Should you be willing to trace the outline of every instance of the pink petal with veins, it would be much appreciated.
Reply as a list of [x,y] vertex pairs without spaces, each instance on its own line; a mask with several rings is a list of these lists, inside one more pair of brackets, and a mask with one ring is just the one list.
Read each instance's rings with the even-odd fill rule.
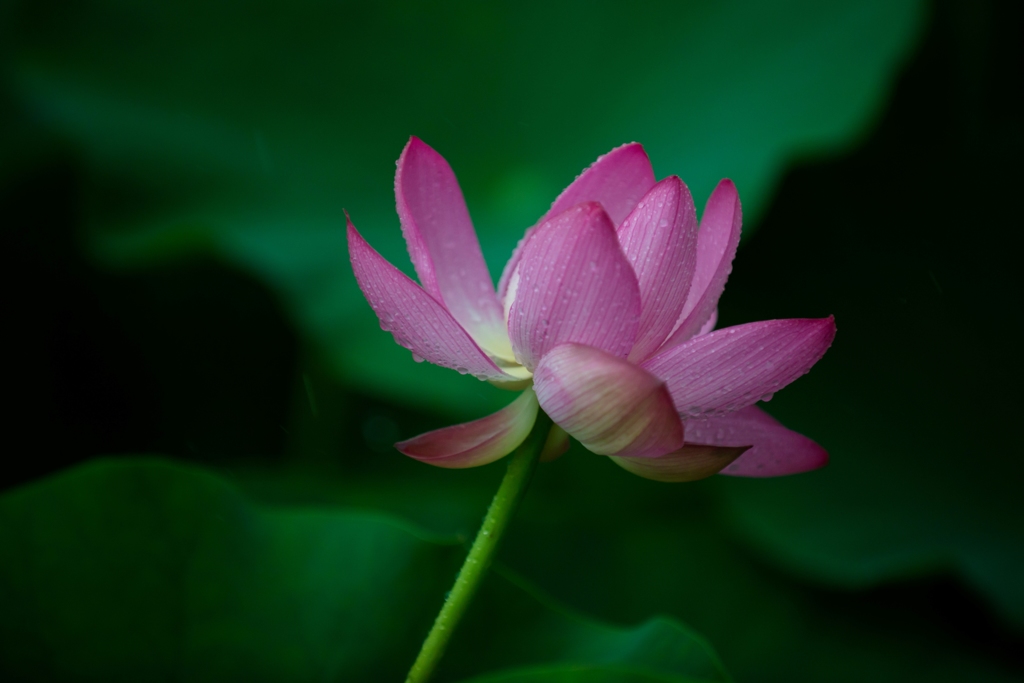
[[390,331],[399,345],[409,349],[416,355],[437,365],[472,374],[482,379],[505,380],[516,379],[501,371],[451,315],[446,308],[377,253],[362,237],[347,218],[347,233],[350,258],[358,284],[380,321],[382,329]]
[[613,224],[601,205],[595,202],[587,202],[576,206],[542,224],[524,249],[518,272],[518,286],[509,312],[508,331],[516,357],[527,369],[532,370],[546,352],[559,344],[573,342],[590,345],[624,358],[633,346],[640,315],[640,293],[635,275],[620,247]]
[[758,477],[772,477],[799,473],[823,467],[828,461],[828,453],[812,440],[787,428],[756,406],[751,406],[726,416],[703,419],[691,419],[686,421],[686,438],[688,444],[705,444],[719,446],[752,446],[745,453],[722,470],[722,474],[735,476]]
[[739,197],[734,184],[729,180],[722,180],[707,202],[698,233],[695,275],[676,327],[663,346],[663,350],[690,339],[699,332],[717,306],[732,268],[732,264],[740,238],[742,219],[742,212]]
[[639,476],[657,481],[678,483],[700,480],[718,473],[742,455],[750,447],[722,447],[688,444],[676,451],[657,458],[634,458],[616,457],[610,458],[625,469]]
[[634,457],[656,457],[680,448],[683,443],[683,428],[670,397],[661,381],[637,366],[599,349],[579,344],[564,344],[554,348],[543,357],[534,374],[534,387],[541,406],[558,425],[595,454]]
[[708,334],[714,330],[718,320],[718,311],[716,307],[712,312],[710,316],[695,336],[698,336]]
[[396,448],[404,454],[428,464],[448,468],[468,468],[488,464],[509,454],[523,442],[533,427],[537,414],[538,404],[533,389],[527,389],[515,401],[492,415],[467,423],[459,424],[429,432],[396,444]]
[[684,417],[728,413],[753,404],[759,400],[769,400],[771,395],[810,370],[830,346],[836,330],[832,316],[825,319],[788,319],[757,322],[715,331],[692,339],[661,353],[642,364],[645,369],[665,381],[677,408]]
[[482,345],[496,353],[508,348],[502,311],[455,174],[442,156],[416,137],[412,137],[402,153],[397,165],[395,188],[398,214],[413,264],[424,289],[444,305],[465,330]]
[[637,276],[641,297],[641,315],[637,339],[629,355],[631,361],[640,362],[655,352],[673,329],[682,309],[693,278],[696,258],[697,219],[690,191],[678,177],[672,176],[659,182],[645,195],[617,230],[620,243]]
[[498,288],[499,298],[504,298],[509,279],[518,264],[526,244],[541,223],[582,202],[595,201],[601,204],[616,226],[620,224],[649,189],[655,185],[655,179],[649,158],[640,143],[629,143],[616,148],[601,156],[575,179],[556,199],[549,210],[534,227],[528,230],[513,253],[502,274]]

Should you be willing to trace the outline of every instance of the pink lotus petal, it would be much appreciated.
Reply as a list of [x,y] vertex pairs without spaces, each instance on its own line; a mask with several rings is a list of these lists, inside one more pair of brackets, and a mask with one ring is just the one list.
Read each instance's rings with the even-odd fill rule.
[[588,201],[595,201],[600,203],[616,225],[620,224],[639,201],[656,182],[650,161],[641,144],[633,142],[620,146],[601,156],[572,182],[556,199],[544,218],[549,218],[557,215],[577,204]]
[[742,211],[738,194],[734,185],[730,180],[722,180],[707,202],[700,224],[697,240],[696,267],[694,277],[676,327],[663,346],[663,350],[685,341],[696,335],[716,308],[730,273],[741,233]]
[[523,442],[532,429],[537,416],[538,402],[532,389],[527,389],[508,406],[489,416],[467,423],[459,424],[429,432],[396,444],[396,448],[404,454],[428,464],[448,468],[468,468],[488,464],[509,454]]
[[684,417],[726,413],[741,409],[760,400],[769,400],[771,395],[810,370],[830,346],[836,330],[832,316],[825,319],[788,319],[757,322],[715,331],[692,339],[661,353],[642,364],[645,369],[665,381],[677,408]]
[[706,478],[720,472],[743,454],[750,447],[722,447],[687,444],[678,450],[657,458],[634,458],[616,457],[610,458],[625,469],[644,478],[665,482],[688,482]]
[[534,385],[540,405],[555,422],[592,452],[603,455],[619,455],[631,457],[656,457],[680,448],[683,443],[683,428],[665,386],[655,377],[639,367],[596,348],[578,344],[564,344],[554,348],[543,357],[534,374]]
[[712,311],[711,315],[698,332],[696,336],[708,334],[714,330],[718,320],[718,311],[717,308]]
[[413,264],[424,289],[444,305],[465,330],[479,343],[493,352],[499,353],[508,349],[503,314],[456,177],[446,160],[434,150],[416,137],[412,137],[402,153],[397,166],[395,189],[398,213]]
[[619,244],[613,224],[599,203],[587,202],[574,207],[542,224],[525,248],[518,270],[518,286],[509,312],[508,331],[516,357],[527,369],[532,370],[547,351],[561,343],[574,342],[590,345],[624,358],[632,347],[639,322],[640,296],[635,275]]
[[641,316],[637,339],[629,356],[630,361],[639,362],[647,358],[661,346],[677,322],[693,278],[696,256],[697,220],[691,195],[684,183],[675,175],[659,182],[646,194],[618,228],[619,241],[637,276],[641,295]]
[[416,355],[437,365],[472,374],[483,379],[508,381],[515,379],[498,368],[443,306],[415,283],[383,258],[360,235],[346,214],[349,251],[354,273],[361,290],[380,320],[382,329],[390,331],[399,345],[409,349]]
[[770,477],[794,474],[819,468],[827,464],[828,454],[823,448],[809,438],[788,429],[756,406],[750,406],[732,414],[715,418],[686,420],[686,436],[688,444],[707,444],[719,446],[753,446],[722,471],[725,475],[753,477]]
[[629,143],[616,148],[601,156],[572,182],[556,199],[549,210],[534,227],[528,230],[513,253],[502,274],[498,288],[499,298],[504,298],[509,280],[518,263],[526,244],[541,223],[582,202],[595,201],[601,204],[616,226],[620,224],[643,196],[656,182],[649,158],[640,143]]

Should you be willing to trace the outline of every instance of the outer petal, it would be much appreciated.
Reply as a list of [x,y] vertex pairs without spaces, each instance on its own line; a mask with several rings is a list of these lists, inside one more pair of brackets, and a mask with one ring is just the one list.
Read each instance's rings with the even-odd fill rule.
[[[571,183],[556,199],[551,208],[538,222],[538,226],[546,220],[559,214],[577,204],[588,201],[595,201],[601,204],[616,226],[620,224],[643,196],[656,182],[649,158],[641,145],[634,142],[619,147],[600,157]],[[529,230],[517,247],[505,268],[499,284],[499,296],[503,298],[513,272],[521,257],[523,249],[536,230],[536,226]]]
[[637,339],[628,357],[635,362],[643,361],[658,349],[673,329],[682,309],[693,278],[696,255],[697,221],[694,205],[689,190],[677,176],[671,176],[661,181],[649,191],[618,228],[619,241],[638,278],[641,298],[641,315]]
[[676,328],[666,341],[662,349],[667,349],[695,336],[716,308],[731,270],[741,232],[742,212],[738,194],[734,185],[730,180],[722,180],[707,202],[701,221],[697,241],[696,271]]
[[603,455],[621,455],[631,457],[656,457],[680,448],[683,442],[683,429],[668,392],[659,380],[639,367],[598,349],[578,344],[562,344],[546,354],[536,369],[534,383],[540,405],[555,422],[592,452]]
[[448,468],[468,468],[488,464],[510,453],[523,442],[533,427],[537,414],[538,402],[532,389],[527,389],[509,405],[492,415],[467,423],[455,425],[426,433],[396,444],[396,448],[404,454],[428,464]]
[[756,406],[751,406],[724,417],[686,420],[688,444],[709,444],[717,446],[752,446],[749,450],[722,470],[722,474],[737,476],[768,477],[787,475],[817,469],[827,464],[828,454],[823,448],[809,438],[788,429]]
[[663,482],[687,482],[702,479],[717,473],[741,456],[750,447],[722,447],[687,444],[679,450],[657,458],[635,458],[613,457],[612,460],[627,470],[642,477]]
[[398,213],[413,264],[424,289],[444,304],[452,315],[482,346],[499,355],[510,355],[501,308],[455,174],[442,156],[416,137],[412,137],[402,153],[397,166],[395,189]]
[[507,381],[517,379],[505,373],[481,350],[469,335],[443,306],[406,276],[389,263],[366,242],[346,216],[350,258],[358,284],[380,321],[382,328],[392,333],[397,343],[434,364],[470,373],[482,379],[501,380]]
[[531,371],[546,352],[561,343],[575,342],[597,347],[624,358],[632,348],[639,320],[640,296],[636,278],[618,243],[614,226],[600,204],[588,202],[576,206],[541,225],[526,247],[519,268],[517,291],[509,312],[508,329],[517,360]]
[[694,338],[659,354],[641,365],[647,370],[665,381],[679,412],[690,417],[732,412],[753,404],[759,400],[769,400],[772,394],[807,372],[824,355],[835,335],[834,318],[824,319],[788,319],[760,322],[727,328]]

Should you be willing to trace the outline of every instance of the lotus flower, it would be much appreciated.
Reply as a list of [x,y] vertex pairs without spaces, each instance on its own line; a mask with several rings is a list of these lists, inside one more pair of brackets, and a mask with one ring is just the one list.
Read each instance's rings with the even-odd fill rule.
[[486,464],[506,456],[527,437],[541,407],[554,421],[543,459],[557,456],[568,446],[567,432],[593,453],[609,456],[622,467],[641,476],[662,481],[689,481],[718,473],[745,476],[777,476],[814,469],[826,463],[828,454],[812,440],[787,429],[754,405],[807,372],[824,354],[836,333],[833,318],[770,320],[713,331],[718,305],[740,237],[741,207],[733,182],[723,179],[709,198],[699,228],[693,201],[685,184],[675,175],[656,182],[648,156],[638,143],[624,145],[599,158],[559,195],[548,212],[527,232],[507,264],[495,291],[456,177],[443,156],[413,136],[398,161],[395,185],[398,214],[419,285],[381,257],[347,220],[348,243],[355,277],[383,327],[418,360],[423,359],[523,393],[504,409],[482,419],[430,432],[395,445],[406,455],[440,467],[461,468]]

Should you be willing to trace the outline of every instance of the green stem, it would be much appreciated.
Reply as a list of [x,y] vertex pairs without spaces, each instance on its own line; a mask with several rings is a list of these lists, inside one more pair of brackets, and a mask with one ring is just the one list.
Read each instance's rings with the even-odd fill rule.
[[511,455],[508,469],[492,502],[470,550],[448,595],[406,679],[406,683],[425,683],[434,671],[454,630],[467,608],[492,561],[502,536],[526,490],[546,441],[553,421],[541,410],[528,437]]

